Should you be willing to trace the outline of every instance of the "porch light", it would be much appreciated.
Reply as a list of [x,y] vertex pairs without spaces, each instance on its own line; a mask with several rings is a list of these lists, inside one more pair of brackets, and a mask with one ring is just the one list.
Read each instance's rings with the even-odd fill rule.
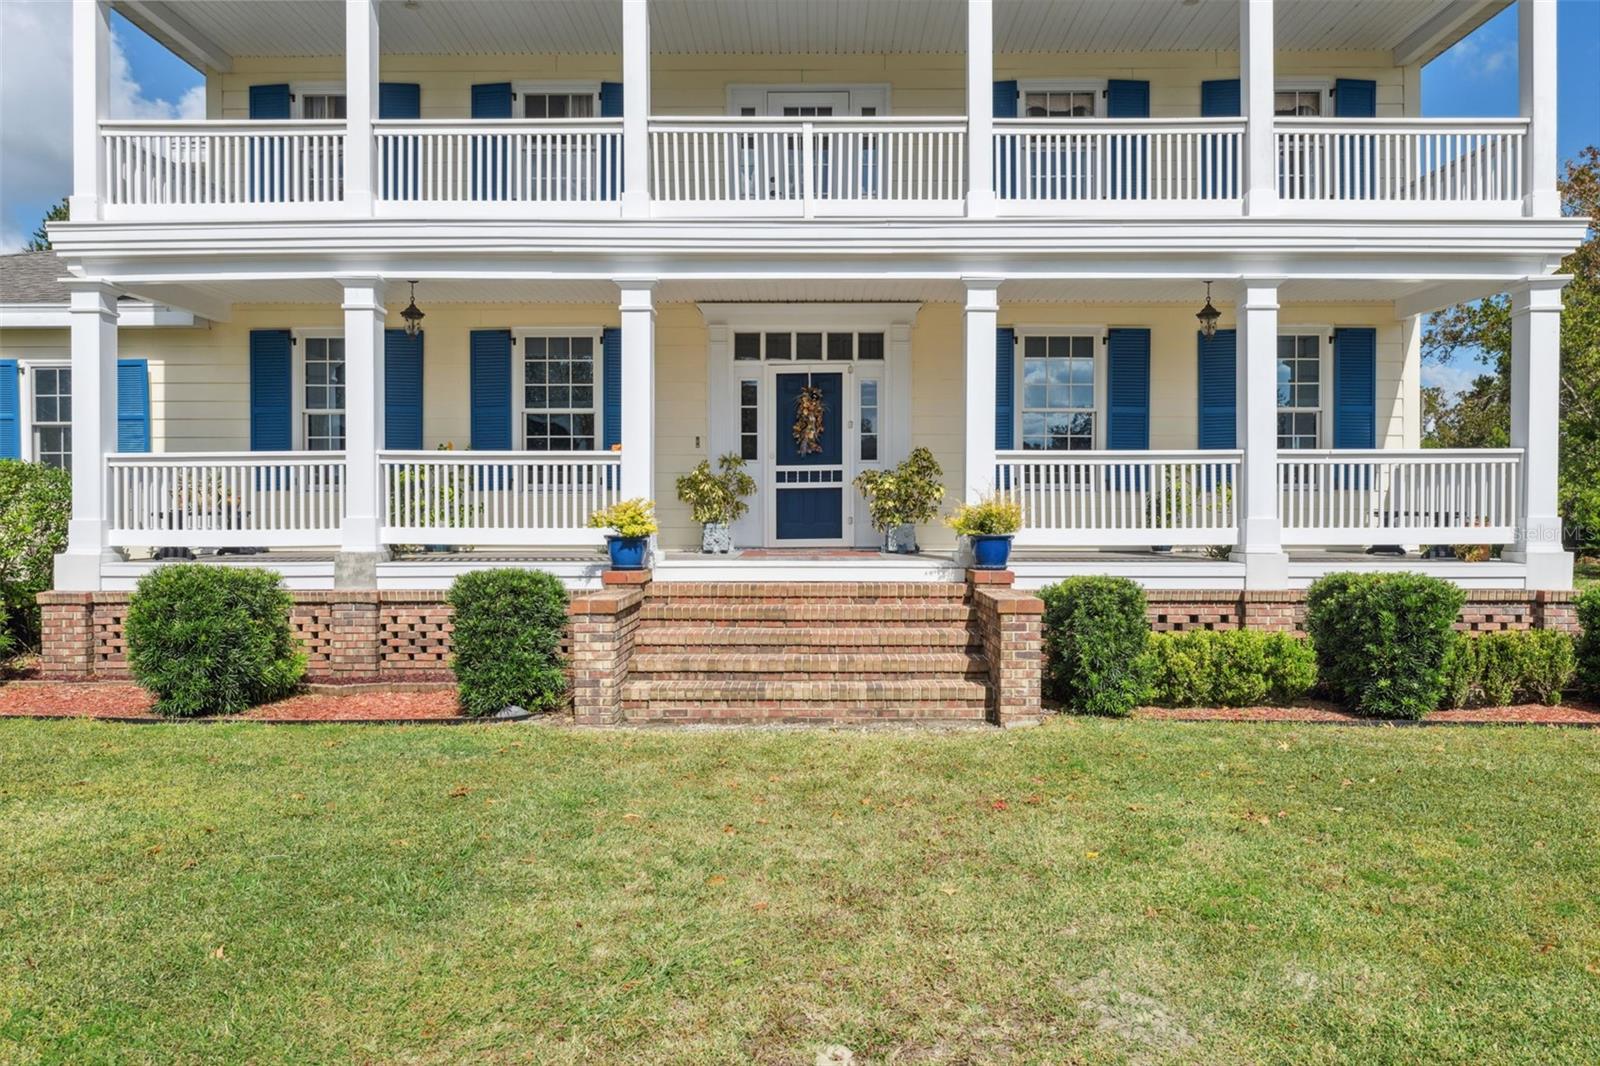
[[416,280],[409,281],[411,296],[409,304],[401,313],[405,331],[408,336],[414,337],[419,333],[422,321],[426,314],[417,307],[415,300],[415,290]]
[[1213,305],[1211,301],[1211,281],[1206,281],[1207,290],[1205,306],[1196,314],[1203,336],[1210,338],[1214,336],[1221,314]]

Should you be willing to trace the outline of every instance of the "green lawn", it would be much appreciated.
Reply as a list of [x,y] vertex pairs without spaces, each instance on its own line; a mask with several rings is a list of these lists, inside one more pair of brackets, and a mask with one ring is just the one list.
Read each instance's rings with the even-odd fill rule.
[[1575,565],[1575,585],[1577,589],[1582,590],[1590,586],[1600,583],[1600,560],[1588,558],[1578,560]]
[[447,728],[152,726],[0,720],[0,1061],[812,1062],[825,1045],[845,1044],[860,1062],[1600,1062],[1600,732],[1545,729],[1413,729],[1163,724],[1065,720],[1014,733],[578,732],[541,727]]

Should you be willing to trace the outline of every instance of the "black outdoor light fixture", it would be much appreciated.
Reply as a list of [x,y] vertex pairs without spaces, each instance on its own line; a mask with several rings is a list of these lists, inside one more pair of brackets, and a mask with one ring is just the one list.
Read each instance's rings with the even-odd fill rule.
[[1211,301],[1211,281],[1206,281],[1206,304],[1195,316],[1200,321],[1201,333],[1207,338],[1214,337],[1221,314],[1213,305]]
[[408,336],[414,337],[419,333],[422,321],[425,315],[417,306],[415,300],[415,290],[416,280],[409,281],[411,296],[409,304],[401,313],[405,331]]

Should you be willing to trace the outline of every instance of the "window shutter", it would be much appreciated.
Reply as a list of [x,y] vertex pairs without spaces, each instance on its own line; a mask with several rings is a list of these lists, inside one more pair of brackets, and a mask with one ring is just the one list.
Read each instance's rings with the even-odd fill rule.
[[385,333],[385,449],[419,449],[423,447],[423,424],[424,388],[423,371],[424,332],[409,337],[404,329],[387,329]]
[[[1110,167],[1109,193],[1112,199],[1143,199],[1149,196],[1147,187],[1149,179],[1146,147],[1143,143],[1133,144],[1125,143],[1125,139],[1114,139],[1109,151]],[[1112,79],[1107,84],[1107,117],[1114,119],[1141,119],[1149,117],[1149,81]]]
[[605,451],[621,443],[622,406],[621,329],[613,327],[603,329],[601,342],[602,354],[602,446]]
[[1107,117],[1115,119],[1148,118],[1150,114],[1150,82],[1140,80],[1123,80],[1113,79],[1107,82]]
[[1333,447],[1359,449],[1376,447],[1376,329],[1367,327],[1336,329],[1334,333],[1334,422]]
[[995,395],[995,447],[998,452],[1015,449],[1015,331],[1011,328],[998,328],[996,340]]
[[[1206,160],[1201,173],[1201,196],[1206,199],[1238,197],[1240,193],[1238,181],[1239,163],[1237,150],[1232,142],[1221,136],[1211,135],[1203,138],[1201,148]],[[1239,79],[1225,79],[1201,82],[1201,117],[1238,117],[1241,113],[1241,92]]]
[[290,451],[293,446],[293,400],[291,335],[289,330],[256,330],[250,332],[250,446],[252,451]]
[[[601,150],[603,157],[603,191],[606,199],[618,199],[622,186],[622,165],[620,141],[612,139],[601,140]],[[599,94],[599,110],[601,118],[621,118],[623,114],[623,85],[619,82],[601,82]]]
[[471,88],[471,117],[475,119],[496,119],[513,117],[513,95],[511,82],[474,84]]
[[[417,167],[420,155],[420,140],[416,137],[389,140],[386,147],[380,149],[378,163],[380,169],[382,194],[387,199],[414,199],[418,193]],[[379,119],[420,119],[420,84],[384,82],[379,85]]]
[[1108,415],[1106,446],[1112,450],[1144,450],[1149,448],[1149,409],[1151,334],[1147,328],[1118,328],[1109,330],[1107,342],[1107,381]]
[[20,386],[18,360],[14,359],[0,359],[0,459],[21,459],[20,425]]
[[148,453],[151,449],[150,400],[147,359],[119,359],[117,365],[117,452],[122,453]]
[[512,337],[509,330],[475,330],[470,333],[470,443],[474,450],[512,450]]
[[1209,339],[1197,331],[1198,353],[1198,383],[1199,417],[1197,446],[1202,449],[1232,449],[1237,447],[1237,418],[1236,397],[1237,375],[1236,330],[1219,330]]
[[1017,80],[1005,80],[993,82],[993,118],[1015,118],[1019,116],[1019,84]]
[[1239,117],[1242,111],[1241,100],[1241,83],[1239,79],[1204,80],[1201,85],[1201,117]]
[[291,99],[290,86],[286,84],[250,85],[249,92],[249,118],[253,120],[287,120],[291,118]]
[[619,82],[601,82],[599,92],[599,117],[606,118],[618,118],[623,117],[623,85]]
[[[1018,172],[1018,162],[1017,145],[1014,139],[1008,139],[1003,147],[998,149],[993,163],[994,171],[993,179],[995,190],[1003,197],[1015,197],[1017,192]],[[1015,79],[993,82],[993,118],[1015,118],[1019,117],[1019,83]]]
[[384,82],[379,85],[379,119],[420,119],[420,85],[415,83],[402,83]]
[[1376,118],[1376,82],[1371,80],[1355,79],[1337,79],[1335,83],[1334,96],[1334,116],[1344,118]]

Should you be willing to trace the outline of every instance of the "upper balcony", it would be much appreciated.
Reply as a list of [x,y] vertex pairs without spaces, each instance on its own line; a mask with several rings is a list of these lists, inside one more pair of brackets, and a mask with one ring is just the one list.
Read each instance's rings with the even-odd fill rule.
[[[1108,0],[551,0],[519,5],[491,0],[303,0],[250,6],[220,0],[117,0],[113,5],[207,73],[208,119],[182,123],[106,119],[105,5],[78,5],[75,113],[78,160],[72,220],[195,221],[386,218],[661,219],[1215,218],[1269,216],[1293,219],[1555,217],[1554,94],[1539,75],[1524,78],[1523,118],[1420,118],[1419,68],[1510,0],[1186,0],[1137,4]],[[1553,0],[1524,0],[1522,62],[1553,69]]]

